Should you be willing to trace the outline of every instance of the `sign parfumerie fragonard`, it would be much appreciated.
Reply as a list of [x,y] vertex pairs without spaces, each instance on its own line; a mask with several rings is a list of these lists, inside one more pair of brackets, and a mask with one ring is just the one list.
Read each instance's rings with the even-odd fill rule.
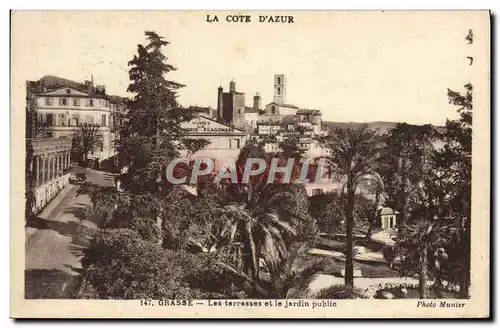
[[234,128],[219,123],[202,117],[198,117],[182,125],[183,129],[187,132],[230,132],[234,131]]
[[11,189],[11,317],[18,318],[489,318],[490,314],[490,201],[490,65],[490,13],[486,11],[12,11]]

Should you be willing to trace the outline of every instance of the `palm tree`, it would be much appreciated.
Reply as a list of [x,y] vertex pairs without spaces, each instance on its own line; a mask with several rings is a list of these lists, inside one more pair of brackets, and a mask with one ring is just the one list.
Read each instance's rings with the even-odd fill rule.
[[220,266],[228,273],[243,280],[249,297],[263,298],[286,299],[307,298],[309,293],[309,285],[317,276],[319,271],[326,265],[326,259],[322,257],[311,260],[303,263],[303,258],[310,246],[308,243],[292,243],[284,257],[279,262],[266,262],[265,265],[269,272],[261,277],[257,278],[253,278],[240,271],[236,267],[220,262]]
[[346,253],[345,276],[345,283],[346,287],[352,288],[354,284],[353,269],[353,241],[354,219],[355,195],[356,190],[360,182],[367,179],[375,179],[381,183],[381,180],[374,169],[379,153],[380,143],[377,136],[377,131],[369,129],[367,125],[363,125],[353,128],[340,128],[334,129],[330,135],[319,138],[319,142],[330,150],[330,156],[327,158],[330,169],[335,170],[338,175],[343,177],[343,183],[342,192],[345,190],[347,197],[347,204],[345,209],[346,221]]
[[[442,260],[447,258],[443,248],[446,242],[446,237],[448,233],[448,227],[431,221],[421,220],[412,225],[405,225],[404,233],[399,236],[395,247],[400,250],[406,249],[405,258],[416,261],[418,266],[417,270],[419,279],[419,292],[421,300],[427,298],[427,288],[429,261],[429,255],[433,254],[436,261]],[[439,267],[439,262],[435,262],[434,266]]]
[[[261,260],[270,265],[275,265],[288,256],[288,247],[292,242],[306,237],[307,233],[314,230],[313,222],[308,213],[308,200],[307,193],[303,185],[291,184],[267,184],[267,173],[251,177],[248,183],[227,183],[223,181],[217,185],[211,184],[211,191],[207,193],[201,193],[218,199],[223,209],[224,220],[216,227],[214,233],[217,237],[218,243],[217,248],[228,246],[232,247],[236,268],[240,269],[253,279],[258,279]],[[240,177],[240,182],[247,158],[265,158],[265,154],[260,147],[252,145],[243,148],[239,158],[236,162],[236,168]]]

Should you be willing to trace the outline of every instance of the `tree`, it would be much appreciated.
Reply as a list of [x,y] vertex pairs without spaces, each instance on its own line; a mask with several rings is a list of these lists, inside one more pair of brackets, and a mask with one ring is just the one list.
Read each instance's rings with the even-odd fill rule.
[[355,192],[360,182],[367,179],[375,179],[379,180],[378,176],[374,170],[376,162],[379,156],[379,152],[380,144],[377,138],[377,131],[368,129],[368,125],[362,125],[355,128],[335,128],[330,135],[319,138],[319,142],[329,149],[331,154],[328,158],[329,166],[341,176],[344,177],[344,186],[346,194],[346,205],[345,209],[346,221],[346,253],[345,276],[345,283],[346,287],[352,288],[354,283],[353,270],[353,236],[354,224]]
[[281,154],[283,158],[292,158],[296,159],[300,158],[305,154],[305,150],[299,148],[298,143],[299,145],[299,137],[297,136],[290,136],[279,143],[279,147],[282,153],[283,154]]
[[398,210],[402,218],[402,225],[409,221],[412,213],[415,208],[418,196],[418,189],[423,179],[426,175],[428,171],[427,164],[429,155],[432,150],[432,143],[435,138],[435,133],[434,128],[430,125],[424,125],[420,126],[403,123],[399,123],[385,135],[385,146],[378,166],[378,170],[383,180],[386,187],[387,199],[386,205]]
[[343,209],[343,202],[339,193],[324,193],[326,194],[321,194],[310,197],[309,214],[315,219],[316,219],[319,231],[323,233],[342,233],[344,229],[343,228],[342,223],[345,219],[345,213]]
[[469,294],[470,276],[470,241],[471,219],[471,182],[472,160],[472,121],[473,99],[473,86],[469,83],[464,86],[465,92],[462,94],[458,92],[448,89],[448,97],[450,103],[458,107],[457,111],[460,116],[458,120],[447,120],[446,125],[446,130],[444,134],[445,145],[442,154],[446,159],[453,176],[450,181],[453,185],[455,192],[451,201],[453,210],[452,214],[458,236],[458,244],[460,252],[460,260],[459,264],[460,268],[460,293],[463,298],[468,298]]
[[[129,72],[130,84],[127,91],[133,93],[135,97],[127,102],[128,111],[123,119],[116,144],[120,161],[120,165],[127,168],[127,172],[120,176],[121,187],[125,192],[113,194],[115,198],[115,206],[109,209],[106,215],[113,223],[115,227],[132,227],[141,231],[141,235],[155,239],[159,245],[163,245],[164,228],[169,225],[163,220],[175,220],[175,216],[169,215],[165,202],[177,193],[181,187],[170,184],[166,179],[165,170],[172,159],[179,157],[181,151],[195,152],[209,143],[205,140],[189,139],[181,124],[195,117],[196,111],[182,108],[177,104],[177,90],[184,85],[168,80],[167,76],[176,69],[166,62],[166,58],[162,51],[169,43],[154,32],[144,32],[149,43],[145,46],[138,44],[138,54],[128,63],[131,68]],[[103,194],[96,199],[107,197]],[[157,234],[154,238],[150,234]]]
[[83,155],[83,163],[86,164],[88,160],[88,154],[93,153],[96,147],[103,147],[103,137],[100,131],[100,126],[97,124],[89,124],[85,123],[80,125],[80,129],[73,137],[73,152],[79,154],[80,160]]
[[154,32],[144,32],[149,42],[146,46],[138,45],[138,54],[127,64],[132,67],[129,72],[130,84],[127,91],[134,94],[134,98],[127,103],[128,111],[120,130],[120,137],[117,144],[121,159],[128,168],[127,174],[123,176],[123,187],[136,193],[147,192],[154,193],[169,187],[164,174],[166,167],[171,160],[179,156],[181,150],[188,150],[193,152],[205,146],[208,142],[202,142],[196,143],[186,137],[186,132],[182,129],[181,123],[194,119],[196,111],[179,107],[177,100],[177,90],[185,86],[165,78],[177,69],[166,62],[167,58],[162,52],[162,48],[170,44]]
[[308,298],[309,288],[310,283],[317,277],[319,271],[325,267],[326,259],[322,257],[307,261],[303,258],[310,246],[308,243],[293,243],[288,247],[286,255],[276,263],[265,263],[269,273],[264,277],[252,277],[232,266],[225,263],[220,263],[221,268],[235,279],[239,279],[241,288],[245,290],[246,294],[253,298],[266,298],[283,299]]
[[[411,270],[405,274],[412,275],[412,271],[416,266],[419,279],[419,292],[421,300],[427,298],[427,287],[429,263],[429,257],[434,254],[439,250],[444,249],[449,231],[448,227],[437,222],[433,222],[428,220],[421,220],[412,225],[407,225],[402,234],[397,238],[396,249],[406,249],[405,260],[407,265],[405,267]],[[440,264],[435,265],[439,267]]]
[[[315,195],[310,197],[309,214],[316,220],[319,231],[325,233],[343,233],[344,231],[343,222],[345,219],[346,198],[338,192],[323,193],[325,194]],[[365,231],[369,230],[374,223],[375,213],[373,209],[374,203],[362,195],[356,193],[355,198],[355,205],[354,214],[355,226],[361,228]]]

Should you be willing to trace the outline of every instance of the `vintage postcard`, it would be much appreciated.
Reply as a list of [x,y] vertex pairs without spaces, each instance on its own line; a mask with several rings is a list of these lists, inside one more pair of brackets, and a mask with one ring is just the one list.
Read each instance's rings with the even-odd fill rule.
[[490,310],[490,13],[486,11],[11,11],[12,106],[11,111],[12,212],[11,217],[11,316],[15,318],[489,318]]

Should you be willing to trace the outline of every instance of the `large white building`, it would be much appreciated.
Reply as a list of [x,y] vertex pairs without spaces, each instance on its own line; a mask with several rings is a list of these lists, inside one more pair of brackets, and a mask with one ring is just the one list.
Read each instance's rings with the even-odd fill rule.
[[32,109],[36,114],[37,125],[43,127],[47,137],[59,137],[72,136],[82,130],[82,124],[98,125],[98,132],[102,137],[102,145],[93,149],[89,156],[101,161],[116,155],[114,144],[115,133],[118,123],[118,116],[123,114],[125,107],[118,97],[107,95],[104,86],[96,85],[91,81],[80,83],[57,77],[48,75],[35,82],[28,82],[32,96],[31,103]]

